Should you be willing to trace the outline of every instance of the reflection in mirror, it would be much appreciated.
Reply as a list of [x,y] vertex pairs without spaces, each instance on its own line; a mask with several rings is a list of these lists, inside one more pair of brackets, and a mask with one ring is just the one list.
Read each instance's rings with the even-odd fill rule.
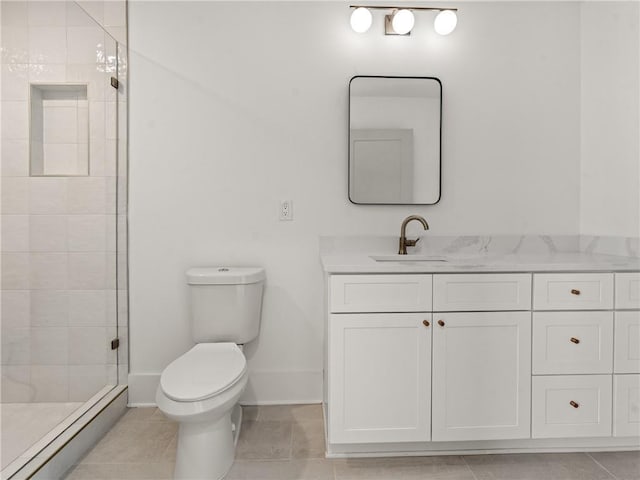
[[441,83],[436,77],[388,77],[356,76],[351,79],[349,105],[350,130],[349,137],[350,148],[349,159],[349,197],[352,202],[358,204],[436,204],[440,197]]

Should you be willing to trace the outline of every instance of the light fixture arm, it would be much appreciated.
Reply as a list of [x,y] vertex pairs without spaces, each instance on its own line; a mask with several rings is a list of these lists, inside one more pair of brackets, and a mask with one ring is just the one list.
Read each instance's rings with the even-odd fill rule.
[[411,10],[436,11],[443,11],[447,10],[454,11],[458,11],[458,8],[434,7],[427,7],[405,6],[407,7],[399,6],[390,6],[368,5],[350,5],[349,8],[362,8],[382,10],[404,9]]

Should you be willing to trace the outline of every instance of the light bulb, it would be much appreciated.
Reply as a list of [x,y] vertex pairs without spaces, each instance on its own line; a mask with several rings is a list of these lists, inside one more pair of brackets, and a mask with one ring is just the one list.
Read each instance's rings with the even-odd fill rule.
[[359,7],[353,11],[350,19],[350,23],[353,30],[358,33],[363,33],[369,30],[372,23],[372,14],[368,9],[363,7]]
[[441,35],[447,35],[451,33],[456,27],[457,23],[457,16],[455,12],[451,10],[442,10],[436,17],[434,23],[434,27],[436,32]]
[[397,34],[402,35],[409,33],[413,27],[415,22],[415,19],[412,11],[405,9],[401,9],[396,12],[393,16],[392,21],[392,26],[394,30]]

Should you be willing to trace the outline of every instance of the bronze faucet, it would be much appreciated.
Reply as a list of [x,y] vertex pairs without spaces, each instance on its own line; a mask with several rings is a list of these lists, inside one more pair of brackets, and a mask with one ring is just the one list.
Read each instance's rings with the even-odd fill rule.
[[419,237],[414,240],[406,240],[406,228],[408,223],[414,220],[419,221],[423,226],[425,231],[429,229],[428,224],[424,218],[418,215],[409,215],[402,223],[401,228],[401,232],[399,240],[399,250],[398,254],[403,255],[407,254],[406,246],[415,246],[420,239]]

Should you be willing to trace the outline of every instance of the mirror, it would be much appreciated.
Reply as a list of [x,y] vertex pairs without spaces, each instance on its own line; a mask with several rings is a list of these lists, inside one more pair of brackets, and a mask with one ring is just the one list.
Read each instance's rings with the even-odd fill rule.
[[440,198],[442,88],[439,79],[432,77],[402,77],[356,76],[351,79],[349,86],[349,200],[356,204],[381,204],[428,205],[437,203]]

